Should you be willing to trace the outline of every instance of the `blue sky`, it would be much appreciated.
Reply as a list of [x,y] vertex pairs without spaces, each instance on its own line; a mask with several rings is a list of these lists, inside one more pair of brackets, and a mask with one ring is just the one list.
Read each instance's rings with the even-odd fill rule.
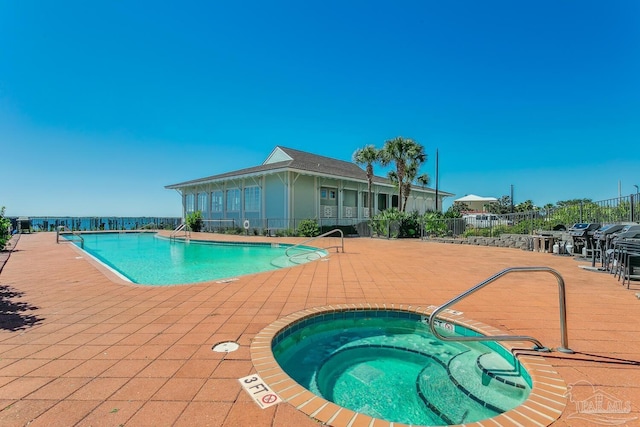
[[369,143],[381,147],[385,140],[401,135],[421,142],[430,157],[421,172],[435,176],[435,151],[439,151],[440,189],[461,197],[467,194],[498,197],[509,194],[513,184],[515,203],[530,199],[538,205],[576,198],[607,199],[631,193],[640,181],[640,1],[362,1],[112,2],[0,0],[0,148],[3,160],[0,200],[8,215],[59,215],[180,216],[181,210],[179,194],[163,186],[262,163],[276,144],[349,161],[354,150]]

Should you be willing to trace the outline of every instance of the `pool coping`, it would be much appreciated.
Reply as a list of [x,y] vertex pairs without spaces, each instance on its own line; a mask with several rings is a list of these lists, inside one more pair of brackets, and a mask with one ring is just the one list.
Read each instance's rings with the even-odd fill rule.
[[[99,271],[105,275],[108,279],[115,283],[128,286],[143,287],[170,287],[189,286],[201,284],[217,284],[237,280],[243,277],[250,276],[263,273],[264,272],[254,272],[248,274],[211,279],[199,282],[175,283],[158,285],[143,283],[137,283],[133,281],[113,267],[83,248],[79,247],[70,240],[65,239],[64,245],[68,243],[80,256],[75,259],[85,259]],[[294,246],[299,245],[294,243],[266,242],[253,242],[214,240],[183,238],[183,236],[174,238],[175,240],[184,244],[191,242],[195,242],[196,244],[238,246],[255,246],[276,247],[281,248],[287,246]],[[157,238],[164,240],[170,240],[170,237],[157,230],[110,230],[106,231],[93,231],[79,232],[79,234],[135,234],[140,233],[155,234]],[[316,248],[309,246],[300,246],[305,248],[314,249],[326,252],[319,258],[310,262],[326,259],[330,256],[330,252],[320,248]],[[299,264],[280,268],[294,268],[299,266]],[[73,234],[67,232],[64,234]]]
[[[269,387],[285,402],[318,422],[337,427],[355,427],[364,426],[387,427],[400,427],[406,424],[382,420],[341,407],[313,393],[296,382],[280,367],[272,352],[272,341],[277,334],[292,324],[320,314],[343,311],[386,310],[403,311],[428,316],[435,310],[434,306],[417,306],[397,304],[340,304],[316,307],[296,312],[275,321],[260,331],[252,341],[250,348],[251,360],[256,372]],[[525,342],[500,342],[501,346],[510,351],[530,375],[532,384],[531,392],[525,402],[517,407],[492,418],[463,425],[468,426],[485,426],[489,423],[495,426],[511,426],[520,424],[534,426],[548,426],[559,418],[567,405],[567,386],[554,367],[545,361],[544,357],[533,350],[527,351]],[[464,317],[461,312],[443,311],[438,318],[459,325],[484,335],[502,335],[505,333],[494,327]]]

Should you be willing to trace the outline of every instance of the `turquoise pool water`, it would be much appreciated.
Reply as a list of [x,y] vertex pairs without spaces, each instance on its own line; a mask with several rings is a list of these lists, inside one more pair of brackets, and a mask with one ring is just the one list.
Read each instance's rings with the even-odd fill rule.
[[[285,372],[301,385],[327,400],[360,413],[388,421],[414,425],[434,425],[470,423],[493,417],[522,404],[531,390],[530,377],[504,348],[496,344],[442,342],[432,335],[424,318],[414,313],[382,310],[366,310],[329,313],[308,318],[287,328],[275,336],[272,345],[274,356]],[[458,325],[445,325],[447,331],[454,329],[457,334],[474,334]]]
[[[153,233],[83,233],[84,250],[134,283],[160,286],[165,285],[191,283],[232,278],[239,276],[293,266],[325,256],[326,252],[314,248],[304,247],[293,249],[289,255],[296,255],[292,258],[284,254],[289,245],[263,244],[247,244],[195,241],[186,242],[178,241],[173,242],[168,239],[159,237]],[[80,242],[75,238],[72,242],[79,246]]]

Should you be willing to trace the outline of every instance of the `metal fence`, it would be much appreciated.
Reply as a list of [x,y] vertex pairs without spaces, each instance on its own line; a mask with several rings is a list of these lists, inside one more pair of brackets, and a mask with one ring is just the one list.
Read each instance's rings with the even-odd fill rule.
[[293,219],[275,218],[254,219],[240,220],[232,219],[202,220],[202,226],[201,231],[234,234],[243,234],[273,236],[293,236],[297,235],[300,224],[304,221],[314,220],[318,225],[321,233],[335,229],[341,229],[346,236],[370,236],[370,227],[367,220],[326,218],[297,218]]
[[618,224],[629,223],[640,223],[640,198],[637,193],[627,196],[595,202],[581,202],[564,206],[498,215],[485,213],[476,213],[465,215],[461,218],[439,218],[419,217],[415,222],[375,219],[370,221],[372,235],[385,238],[404,237],[468,237],[472,236],[489,237],[497,237],[503,234],[520,234],[525,235],[548,231],[566,230],[576,223]]
[[[333,218],[298,218],[294,219],[274,218],[253,219],[240,221],[236,219],[202,220],[202,231],[226,233],[279,236],[295,236],[301,222],[310,219],[315,221],[319,226],[321,233],[337,228],[341,229],[346,236],[356,236],[365,237],[374,236],[390,238],[397,237],[463,237],[474,236],[497,237],[502,234],[531,234],[543,231],[567,229],[575,223],[594,223],[607,224],[640,223],[640,193],[596,202],[583,202],[557,207],[499,215],[481,213],[466,215],[462,218],[451,218],[445,219],[427,216],[417,217],[414,222],[407,222],[379,219]],[[59,226],[65,226],[72,230],[83,231],[106,230],[130,230],[146,228],[163,229],[175,229],[183,220],[177,217],[29,217],[32,231],[53,231]],[[15,230],[18,218],[10,218]],[[481,218],[472,218],[479,214]]]
[[[544,208],[525,212],[519,212],[500,216],[511,226],[506,227],[509,232],[517,234],[528,234],[538,231],[547,231],[569,229],[573,224],[581,223],[616,224],[629,223],[640,223],[640,217],[639,194],[632,195],[594,202],[583,202],[545,209]],[[500,232],[504,229],[503,222],[492,227]]]
[[[29,222],[31,231],[55,231],[58,227],[63,226],[74,231],[123,230],[150,229],[174,229],[183,221],[178,217],[63,217],[41,216],[24,218]],[[11,217],[12,226],[14,230],[18,228],[18,217]]]

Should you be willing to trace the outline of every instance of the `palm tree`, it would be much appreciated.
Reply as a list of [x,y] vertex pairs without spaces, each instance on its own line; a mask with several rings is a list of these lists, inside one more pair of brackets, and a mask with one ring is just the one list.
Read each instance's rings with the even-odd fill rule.
[[415,176],[407,181],[407,171],[408,167],[415,167],[416,172],[425,161],[427,157],[424,151],[424,147],[412,139],[406,138],[400,136],[386,141],[381,151],[381,164],[385,166],[393,162],[396,170],[389,173],[389,178],[396,183],[398,190],[398,194],[399,210],[404,211],[402,204],[405,199],[403,196],[407,191],[407,183],[411,182]]
[[407,166],[406,171],[405,182],[401,185],[403,185],[403,190],[402,211],[406,211],[406,207],[413,183],[415,182],[422,186],[423,188],[429,185],[430,177],[426,173],[416,176],[418,171],[419,165],[415,161],[411,161]]
[[[422,174],[416,177],[415,181],[423,188],[424,188],[430,184],[430,179],[431,179],[429,175],[425,173]],[[436,205],[437,207],[437,202]]]
[[376,149],[373,145],[367,145],[364,147],[356,150],[353,154],[352,158],[355,163],[359,165],[364,165],[366,168],[366,173],[368,184],[368,204],[369,218],[372,218],[372,208],[373,204],[372,195],[372,189],[374,173],[373,170],[373,163],[379,161],[380,157],[380,150]]

